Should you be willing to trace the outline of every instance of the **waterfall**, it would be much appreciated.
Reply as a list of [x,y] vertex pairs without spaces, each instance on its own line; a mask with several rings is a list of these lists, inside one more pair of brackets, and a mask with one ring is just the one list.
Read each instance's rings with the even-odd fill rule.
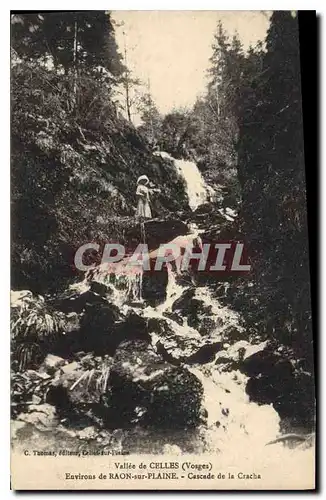
[[109,290],[107,298],[120,307],[126,309],[128,308],[128,304],[135,302],[141,303],[143,302],[142,293],[143,271],[142,265],[133,265],[131,269],[128,265],[129,260],[126,258],[115,264],[102,264],[97,267],[86,274],[84,282],[87,283],[91,280],[97,281],[106,285],[110,291]]
[[[207,286],[195,287],[194,301],[204,302],[203,312],[213,323],[213,327],[205,333],[189,322],[187,313],[178,313],[181,324],[173,315],[173,304],[189,287],[173,266],[167,265],[168,281],[166,289],[166,298],[162,304],[155,306],[147,305],[141,297],[143,269],[136,267],[135,272],[131,274],[126,271],[127,259],[120,262],[120,266],[113,274],[108,265],[99,266],[88,278],[107,284],[109,289],[108,300],[118,306],[123,315],[127,315],[131,311],[147,320],[154,318],[168,327],[161,332],[154,330],[150,332],[154,351],[158,343],[162,344],[168,353],[171,351],[173,358],[181,361],[184,367],[201,381],[203,389],[203,408],[206,413],[206,422],[199,426],[195,433],[180,434],[180,440],[173,432],[163,435],[155,430],[151,434],[151,441],[158,446],[175,443],[183,451],[183,444],[197,449],[197,453],[220,453],[221,463],[227,465],[229,461],[236,463],[237,457],[234,453],[241,449],[248,462],[264,460],[292,460],[294,451],[284,447],[282,443],[266,448],[265,444],[276,438],[280,431],[280,417],[272,405],[252,402],[246,392],[247,377],[237,367],[230,369],[219,360],[225,359],[236,360],[235,352],[239,347],[239,341],[224,340],[224,332],[231,327],[240,332],[244,332],[239,314],[211,295],[211,292]],[[187,359],[201,347],[217,342],[223,342],[222,347],[211,361],[187,363]],[[246,354],[250,355],[261,348],[261,344],[249,344],[249,339],[240,341],[245,346]],[[81,293],[87,289],[87,276],[83,283],[79,284]],[[137,442],[138,452],[142,449],[143,444],[141,440]],[[314,450],[300,450],[301,456]]]
[[168,281],[166,289],[166,299],[164,303],[157,307],[157,310],[161,313],[170,309],[174,301],[180,297],[183,292],[185,288],[176,282],[176,277],[171,265],[169,263],[167,266],[168,277]]
[[207,201],[207,189],[206,184],[196,164],[192,161],[180,160],[175,159],[174,162],[178,170],[185,180],[186,181],[187,191],[189,201],[189,205],[192,210],[194,210]]
[[[244,449],[249,461],[258,456],[262,458],[266,456],[265,444],[276,438],[280,431],[280,417],[272,405],[262,405],[252,402],[246,392],[247,377],[237,367],[237,349],[244,349],[248,355],[262,346],[257,344],[250,344],[249,340],[233,341],[229,334],[225,335],[227,330],[243,333],[240,315],[211,295],[210,289],[205,286],[192,287],[194,291],[193,301],[203,305],[199,322],[207,320],[206,327],[202,328],[202,324],[194,323],[188,313],[177,307],[175,312],[173,305],[191,285],[185,280],[186,274],[181,275],[174,265],[167,264],[168,278],[165,301],[156,306],[148,305],[142,297],[143,270],[141,264],[135,267],[132,274],[128,268],[128,259],[124,258],[112,273],[108,265],[99,266],[91,277],[108,285],[111,290],[107,298],[120,308],[121,312],[126,315],[132,311],[146,320],[155,319],[153,330],[150,333],[153,350],[161,348],[175,361],[181,362],[183,366],[200,380],[203,390],[203,408],[206,412],[205,423],[198,428],[199,441],[196,445],[202,452],[223,453],[223,460],[229,459],[234,450]],[[176,169],[185,180],[190,209],[194,211],[209,198],[210,192],[195,162],[172,158],[168,153],[156,152],[155,154],[172,161]],[[190,359],[202,349],[220,343],[218,351],[212,353],[213,357],[203,362]],[[190,236],[190,241],[200,236],[201,231],[193,224],[189,228],[190,234],[177,236],[170,243],[178,244],[183,248],[186,238]],[[274,453],[286,458],[290,451],[283,448],[283,443],[268,449],[269,457]],[[238,214],[227,206],[218,212],[231,222]],[[146,242],[145,228],[143,223],[140,228],[140,241]],[[163,439],[159,433],[152,436],[153,441]],[[235,368],[230,369],[234,361]],[[258,425],[263,420],[264,426]]]
[[206,184],[195,162],[187,160],[173,158],[172,156],[165,152],[155,152],[154,154],[173,161],[176,168],[179,173],[184,179],[186,183],[186,189],[189,201],[189,205],[192,211],[196,210],[201,204],[206,202],[208,198],[211,193],[211,189]]

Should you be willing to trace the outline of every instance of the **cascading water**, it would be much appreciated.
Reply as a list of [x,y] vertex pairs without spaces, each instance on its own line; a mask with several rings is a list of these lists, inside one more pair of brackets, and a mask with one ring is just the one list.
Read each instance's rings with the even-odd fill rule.
[[190,161],[175,159],[174,162],[178,170],[184,178],[186,182],[189,205],[192,210],[194,210],[197,208],[207,200],[207,189],[206,184],[195,162]]
[[172,157],[172,156],[165,152],[155,152],[154,154],[173,161],[175,166],[177,170],[184,179],[186,183],[186,189],[188,197],[189,202],[189,206],[193,211],[197,209],[200,205],[206,202],[211,191],[209,187],[205,182],[195,162],[181,159],[176,159]]
[[143,301],[142,294],[143,268],[141,264],[137,265],[128,266],[129,260],[126,259],[114,265],[103,264],[86,274],[85,279],[82,283],[84,292],[88,282],[92,280],[102,283],[108,287],[110,291],[108,298],[116,305],[122,308],[126,309],[128,305],[138,301],[140,305]]
[[[239,448],[244,457],[253,463],[257,460],[266,461],[272,465],[280,459],[299,463],[306,460],[308,455],[314,454],[312,449],[293,450],[285,447],[280,443],[266,449],[266,444],[279,435],[280,427],[280,418],[272,405],[259,405],[250,401],[245,389],[248,378],[238,370],[226,371],[219,369],[214,360],[210,363],[190,365],[183,365],[201,381],[204,390],[203,399],[203,406],[207,413],[206,424],[200,427],[197,434],[182,438],[180,442],[189,440],[197,453],[222,453],[222,463],[236,463],[239,457]],[[187,287],[179,284],[175,271],[170,267],[169,272],[169,281],[166,300],[158,307],[146,307],[142,313],[146,318],[164,319],[174,332],[174,337],[182,339],[186,348],[179,352],[176,346],[173,353],[177,356],[187,354],[187,346],[191,352],[193,343],[197,342],[203,336],[196,329],[188,325],[186,318],[181,325],[171,318],[166,318],[166,313],[171,312],[174,301],[180,297]],[[223,333],[226,328],[231,326],[243,329],[239,324],[240,318],[238,314],[211,297],[209,290],[205,287],[196,288],[196,299],[205,301],[205,305],[210,308],[212,318],[216,320],[218,325],[212,334],[216,340],[223,340]],[[256,346],[250,346],[247,350],[248,355],[263,347],[263,343]],[[153,346],[162,339],[156,334],[152,334],[152,340]],[[233,346],[225,342],[225,353],[232,352]],[[150,439],[163,440],[162,436],[157,435]],[[175,442],[171,435],[171,443]]]
[[176,277],[171,265],[167,263],[168,280],[166,290],[166,300],[155,309],[161,313],[170,310],[173,302],[179,298],[184,290],[183,286],[177,283]]
[[[314,448],[290,449],[279,443],[266,447],[267,443],[278,437],[280,430],[280,417],[271,405],[259,405],[250,401],[246,391],[247,377],[237,369],[226,370],[218,362],[219,355],[232,359],[237,344],[223,339],[225,330],[230,327],[243,331],[238,314],[212,297],[207,287],[191,287],[194,292],[194,300],[202,302],[215,326],[207,335],[188,324],[188,318],[184,315],[182,324],[173,318],[173,305],[190,287],[172,266],[168,266],[168,282],[166,292],[166,298],[163,303],[155,307],[144,304],[142,308],[132,303],[135,299],[141,301],[141,286],[142,272],[136,272],[131,275],[124,274],[121,266],[121,275],[110,276],[105,269],[99,268],[96,275],[91,278],[109,285],[111,290],[109,298],[125,314],[132,311],[146,319],[154,319],[167,325],[170,338],[162,338],[159,332],[150,332],[154,351],[163,341],[166,348],[171,350],[175,359],[180,359],[183,366],[201,381],[203,389],[202,405],[206,415],[204,423],[192,431],[175,431],[161,433],[157,431],[147,431],[147,439],[143,440],[141,431],[132,434],[132,443],[126,439],[130,453],[134,449],[137,453],[148,452],[148,442],[150,441],[150,449],[165,450],[166,446],[172,447],[174,455],[191,451],[196,454],[207,453],[218,453],[221,457],[221,466],[228,467],[237,464],[241,448],[241,463],[245,459],[249,465],[266,463],[271,467],[280,460],[290,462],[299,467],[301,463],[313,463]],[[209,362],[188,363],[184,359],[197,349],[199,345],[206,345],[213,342],[221,342],[223,350],[216,353],[215,358]],[[251,345],[246,341],[241,341],[248,355],[260,349],[261,345]],[[81,286],[85,292],[86,282]]]
[[[206,414],[206,423],[202,425],[193,433],[188,432],[177,436],[155,433],[151,437],[151,450],[160,444],[177,445],[176,449],[182,452],[181,445],[188,446],[190,441],[192,449],[199,453],[220,453],[223,457],[223,464],[236,461],[240,447],[242,456],[250,461],[268,459],[271,463],[276,460],[292,460],[297,463],[301,460],[302,454],[314,453],[313,449],[291,450],[279,443],[267,448],[264,446],[279,435],[280,427],[280,417],[271,405],[259,405],[250,401],[246,391],[247,377],[236,369],[226,370],[217,361],[219,356],[233,358],[236,342],[225,341],[223,336],[226,329],[231,327],[243,332],[239,315],[229,308],[220,304],[218,300],[212,297],[207,287],[191,287],[194,292],[194,299],[203,303],[211,321],[216,325],[207,335],[188,324],[188,318],[183,316],[181,323],[173,318],[173,305],[190,286],[171,264],[167,266],[168,278],[165,301],[156,307],[146,305],[142,298],[142,265],[132,274],[124,273],[122,264],[121,275],[116,270],[114,280],[107,271],[100,267],[93,279],[109,284],[112,291],[110,299],[126,313],[131,310],[148,320],[153,319],[164,322],[172,333],[170,338],[164,339],[166,346],[172,350],[174,357],[182,360],[182,364],[201,381],[203,388],[203,404]],[[166,153],[158,152],[160,156],[172,159],[186,182],[190,208],[194,210],[207,200],[207,187],[195,163],[182,160],[176,160]],[[205,346],[213,342],[222,343],[222,351],[216,353],[215,358],[210,362],[186,364],[185,357],[192,353],[194,346]],[[237,343],[243,345],[247,356],[263,347],[259,345],[251,345],[245,340]],[[153,349],[162,341],[159,333],[151,332]],[[134,445],[138,452],[146,445],[134,435]],[[232,219],[237,215],[228,209],[227,214]]]

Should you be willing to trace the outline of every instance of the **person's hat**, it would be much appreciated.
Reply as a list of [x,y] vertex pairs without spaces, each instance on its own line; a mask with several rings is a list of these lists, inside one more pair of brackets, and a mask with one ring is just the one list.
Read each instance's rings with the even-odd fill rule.
[[143,181],[144,182],[147,184],[149,183],[149,178],[145,175],[141,175],[137,180],[137,184],[138,184]]

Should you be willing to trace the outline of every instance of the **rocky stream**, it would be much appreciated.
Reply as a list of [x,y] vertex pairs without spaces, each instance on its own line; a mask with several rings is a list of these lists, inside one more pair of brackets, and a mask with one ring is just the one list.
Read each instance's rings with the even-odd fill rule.
[[[23,318],[34,316],[30,321],[31,328],[40,320],[56,330],[50,341],[48,336],[34,348],[40,350],[39,362],[31,361],[31,348],[20,356],[21,366],[13,366],[12,383],[13,400],[12,413],[13,446],[19,450],[37,444],[38,450],[70,450],[73,455],[88,450],[96,454],[115,453],[120,454],[147,453],[176,455],[208,453],[221,454],[221,463],[241,451],[243,458],[255,460],[266,457],[297,461],[303,454],[313,454],[312,435],[307,429],[291,428],[283,411],[282,383],[291,373],[292,367],[268,343],[247,330],[240,314],[225,302],[229,282],[221,282],[219,298],[211,286],[186,272],[180,273],[169,263],[160,273],[110,274],[104,264],[86,273],[83,279],[55,297],[37,296],[26,290],[12,292],[13,327],[13,343],[19,345],[21,336],[15,334]],[[211,194],[194,163],[176,159],[176,166],[185,178],[192,215],[185,223],[179,216],[168,221],[154,220],[145,223],[146,234],[153,250],[158,243],[171,241],[194,231],[204,236],[209,229],[204,207]],[[232,227],[236,219],[236,207],[227,207],[219,212],[222,223]],[[260,383],[265,384],[264,400],[254,396]]]

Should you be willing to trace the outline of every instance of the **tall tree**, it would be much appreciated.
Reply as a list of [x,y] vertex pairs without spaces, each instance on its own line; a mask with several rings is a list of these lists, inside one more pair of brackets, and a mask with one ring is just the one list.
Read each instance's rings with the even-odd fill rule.
[[159,112],[153,99],[149,91],[142,95],[139,101],[138,109],[142,123],[138,128],[138,129],[152,147],[159,146],[161,141],[162,126],[162,122],[163,118]]
[[236,146],[238,134],[238,115],[237,102],[238,94],[242,81],[242,75],[245,59],[241,42],[237,34],[230,40],[223,28],[221,23],[219,23],[214,39],[213,48],[213,54],[210,60],[211,64],[209,71],[210,79],[208,87],[208,93],[206,98],[208,107],[210,111],[208,115],[209,123],[209,128],[214,135],[214,141],[220,144],[221,153],[224,153],[223,161],[227,163],[236,163]]
[[13,15],[11,19],[12,29],[12,47],[19,58],[29,61],[41,60],[48,66],[52,64],[57,71],[72,76],[74,86],[76,86],[77,75],[80,76],[92,74],[106,79],[106,83],[113,83],[122,75],[124,68],[121,55],[119,54],[114,34],[114,27],[109,14],[103,11],[91,11],[89,12],[68,12],[64,13],[58,12],[34,14],[25,14]]
[[254,275],[257,285],[256,293],[260,296],[257,308],[257,299],[253,304],[251,320],[259,325],[260,330],[293,350],[304,372],[299,375],[303,385],[300,390],[306,391],[306,398],[299,406],[306,417],[313,412],[312,383],[312,349],[311,312],[309,283],[308,240],[306,213],[305,182],[300,76],[299,41],[297,19],[289,12],[278,11],[273,13],[266,41],[266,52],[263,57],[252,52],[249,57],[251,69],[256,68],[257,72],[254,78],[248,78],[240,96],[242,103],[242,117],[240,124],[239,157],[238,167],[243,196],[242,215],[243,229],[251,245]]

